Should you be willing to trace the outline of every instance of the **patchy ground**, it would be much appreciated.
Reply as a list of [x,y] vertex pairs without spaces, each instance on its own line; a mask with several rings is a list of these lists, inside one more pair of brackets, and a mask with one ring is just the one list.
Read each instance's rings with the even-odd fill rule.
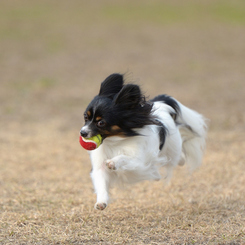
[[[107,0],[98,3],[79,1],[39,2],[25,1],[3,1],[0,11],[0,116],[0,244],[166,244],[245,244],[245,152],[245,115],[244,111],[245,101],[245,5],[243,1],[187,1],[183,3],[179,1],[125,1],[118,3]],[[124,72],[127,80],[140,84],[147,95],[152,96],[161,93],[169,93],[186,105],[204,114],[210,121],[210,126],[206,154],[201,168],[189,176],[183,167],[176,170],[170,185],[166,186],[163,181],[143,183],[112,191],[113,201],[103,213],[93,209],[95,197],[89,175],[91,167],[87,153],[79,146],[78,134],[83,123],[82,114],[86,105],[99,90],[99,83],[112,72]]]

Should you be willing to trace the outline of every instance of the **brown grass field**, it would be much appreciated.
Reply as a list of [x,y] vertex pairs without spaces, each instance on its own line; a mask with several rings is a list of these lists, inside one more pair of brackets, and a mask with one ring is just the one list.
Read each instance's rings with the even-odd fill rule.
[[[116,1],[108,0],[96,1],[61,1],[2,0],[0,11],[0,208],[0,244],[245,244],[245,52],[245,2],[241,0],[202,0],[198,1],[190,0]],[[87,104],[99,90],[100,82],[112,72],[125,73],[126,80],[140,84],[146,95],[152,97],[157,94],[166,93],[175,97],[184,104],[200,112],[210,119],[207,147],[202,166],[190,176],[184,167],[177,168],[170,184],[166,185],[164,181],[154,182],[144,182],[124,189],[114,188],[111,194],[113,201],[103,212],[97,211],[93,208],[96,199],[90,177],[90,161],[86,152],[78,143],[79,131],[83,124],[83,112]]]

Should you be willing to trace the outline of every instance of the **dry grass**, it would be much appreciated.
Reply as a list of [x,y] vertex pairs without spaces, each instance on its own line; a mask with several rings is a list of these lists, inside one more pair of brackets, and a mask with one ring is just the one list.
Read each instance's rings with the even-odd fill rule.
[[[0,100],[0,244],[245,244],[245,153],[244,76],[245,55],[245,6],[243,1],[194,1],[188,0],[184,5],[177,1],[154,1],[150,4],[146,1],[126,1],[119,3],[107,0],[96,3],[85,1],[59,2],[42,1],[34,3],[29,0],[22,1],[3,1],[0,13],[0,75],[1,79]],[[201,112],[211,119],[206,155],[202,167],[191,176],[185,173],[185,168],[177,168],[171,183],[168,187],[162,182],[146,182],[125,188],[112,190],[113,201],[104,212],[99,212],[93,209],[95,197],[89,175],[90,169],[89,158],[78,142],[78,132],[83,123],[82,116],[83,109],[98,89],[99,83],[106,75],[115,72],[125,72],[128,80],[132,79],[142,85],[142,89],[152,96],[160,92],[171,94],[187,105]]]

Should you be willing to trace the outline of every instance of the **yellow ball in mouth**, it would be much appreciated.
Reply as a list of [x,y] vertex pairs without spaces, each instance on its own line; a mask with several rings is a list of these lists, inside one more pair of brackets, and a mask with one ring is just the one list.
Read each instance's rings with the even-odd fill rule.
[[102,138],[100,134],[97,135],[90,138],[85,138],[81,136],[79,140],[82,147],[87,150],[93,150],[97,148],[101,145],[102,141]]

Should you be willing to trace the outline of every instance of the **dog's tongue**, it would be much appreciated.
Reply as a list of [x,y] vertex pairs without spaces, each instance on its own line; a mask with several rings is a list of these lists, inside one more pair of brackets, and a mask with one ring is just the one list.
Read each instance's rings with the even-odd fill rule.
[[97,145],[94,141],[90,140],[87,140],[85,139],[81,136],[80,135],[79,141],[82,147],[87,150],[92,150],[96,149]]

